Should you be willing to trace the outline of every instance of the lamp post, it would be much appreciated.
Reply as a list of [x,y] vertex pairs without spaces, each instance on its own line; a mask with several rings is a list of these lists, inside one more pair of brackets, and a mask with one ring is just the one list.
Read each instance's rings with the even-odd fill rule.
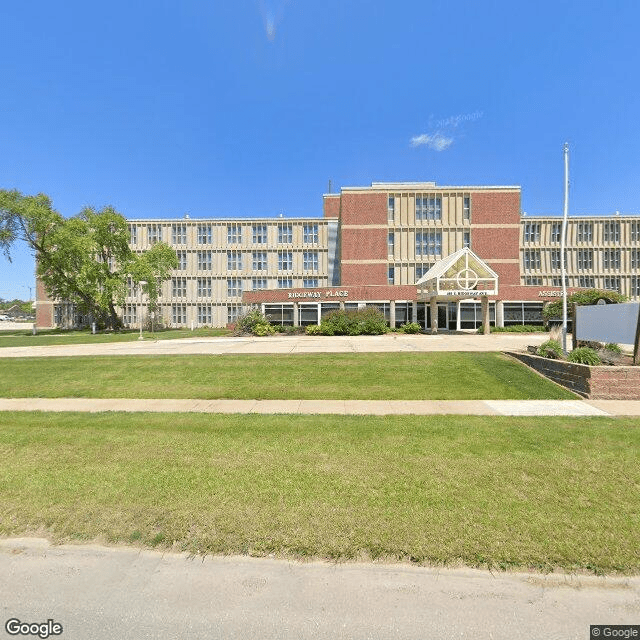
[[[561,267],[562,289],[562,330],[561,334],[562,344],[562,350],[565,356],[567,355],[567,296],[565,255],[566,249],[566,239],[568,219],[569,176],[569,146],[566,142],[563,147],[564,163],[564,196],[563,219],[561,234]],[[575,331],[575,317],[572,331]]]
[[148,283],[145,281],[138,281],[139,293],[139,313],[140,321],[139,319],[140,327],[140,331],[139,340],[144,340],[142,333],[142,328],[143,324],[142,319],[142,287]]

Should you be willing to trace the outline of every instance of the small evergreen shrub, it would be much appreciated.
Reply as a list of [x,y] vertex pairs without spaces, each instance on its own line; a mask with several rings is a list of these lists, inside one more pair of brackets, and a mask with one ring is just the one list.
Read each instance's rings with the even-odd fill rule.
[[275,332],[275,328],[271,325],[268,319],[261,313],[259,309],[252,309],[251,311],[237,318],[234,333],[237,335],[249,333],[258,336],[264,336],[272,334]]
[[562,347],[558,341],[554,340],[548,340],[539,346],[536,353],[539,356],[551,359],[562,359],[563,355]]
[[[501,327],[490,326],[490,333],[533,333],[546,332],[547,330],[543,325],[510,325],[509,326]],[[483,325],[480,325],[477,330],[477,334],[482,334],[484,330]]]
[[336,310],[329,313],[322,319],[321,328],[323,335],[359,335],[363,334],[374,335],[378,335],[386,333],[388,329],[383,313],[378,308],[367,308],[360,310],[352,311]]
[[319,325],[307,325],[305,328],[305,334],[308,335],[323,335],[322,327]]
[[614,343],[607,343],[605,346],[605,350],[616,354],[621,354],[622,350],[618,344]]
[[403,324],[399,327],[398,331],[407,334],[416,334],[421,332],[421,327],[419,323],[412,322]]
[[568,354],[568,359],[570,362],[589,365],[593,366],[601,364],[601,360],[597,353],[594,349],[587,347],[578,347]]

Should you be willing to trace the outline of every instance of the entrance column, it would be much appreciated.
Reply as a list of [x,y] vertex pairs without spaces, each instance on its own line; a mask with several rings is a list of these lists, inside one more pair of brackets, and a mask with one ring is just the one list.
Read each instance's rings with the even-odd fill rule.
[[495,302],[495,325],[498,327],[504,327],[504,303],[501,299]]
[[392,329],[396,327],[395,316],[396,318],[395,311],[395,300],[391,300],[390,303],[390,328],[393,328]]
[[[418,305],[417,300],[416,300],[412,302],[412,315],[411,322],[417,323],[418,319]],[[425,317],[425,325],[426,323],[426,315]]]
[[261,303],[261,313],[264,317],[265,313],[265,303]]
[[317,325],[319,326],[321,323],[321,303],[317,303]]
[[460,311],[461,307],[461,302],[458,298],[458,300],[456,300],[456,331],[461,331],[461,315]]
[[437,300],[435,296],[432,296],[430,300],[431,322],[431,334],[437,334],[438,330],[438,317]]
[[482,310],[483,332],[484,335],[490,335],[490,322],[489,305],[489,301],[488,296],[482,296],[481,300]]
[[293,326],[298,328],[299,324],[298,302],[293,302]]

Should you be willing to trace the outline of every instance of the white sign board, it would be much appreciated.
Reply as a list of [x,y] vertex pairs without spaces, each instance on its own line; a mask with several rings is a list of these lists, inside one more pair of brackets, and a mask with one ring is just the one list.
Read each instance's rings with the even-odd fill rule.
[[609,343],[634,344],[639,316],[640,303],[624,303],[618,304],[583,306],[576,306],[576,336],[577,340],[593,341]]

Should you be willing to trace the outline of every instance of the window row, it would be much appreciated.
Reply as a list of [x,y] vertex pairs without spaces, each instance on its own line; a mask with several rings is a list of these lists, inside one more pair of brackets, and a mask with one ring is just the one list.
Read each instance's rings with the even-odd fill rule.
[[[311,222],[302,225],[302,238],[303,244],[319,244],[319,223]],[[172,245],[187,245],[187,224],[172,224],[170,230],[170,240]],[[290,223],[278,223],[277,228],[277,243],[282,244],[292,244],[294,235],[294,225]],[[244,226],[238,223],[233,223],[226,226],[227,244],[238,244],[243,242],[243,236]],[[196,235],[198,244],[213,244],[213,224],[202,223],[197,225]],[[268,224],[252,224],[250,237],[253,244],[267,244]],[[148,243],[153,244],[163,242],[163,225],[159,224],[146,224]],[[130,225],[130,244],[135,245],[138,241],[138,225]]]
[[[416,194],[415,199],[415,220],[442,220],[442,197],[438,195],[432,195]],[[393,222],[395,217],[396,201],[400,199],[393,195],[388,195],[388,220]],[[470,220],[471,210],[470,196],[463,196],[463,220]]]
[[[601,269],[610,270],[620,270],[622,267],[622,249],[605,248],[601,250],[602,258]],[[575,265],[578,270],[590,270],[594,269],[594,258],[596,250],[589,248],[575,250]],[[542,249],[525,249],[523,252],[523,267],[525,271],[540,270],[542,261]],[[561,267],[561,249],[551,249],[550,254],[550,266],[552,270],[559,270]],[[631,269],[636,269],[640,268],[640,249],[632,249],[630,252],[630,257],[629,264]]]
[[[264,251],[257,251],[246,255],[239,251],[226,251],[227,271],[236,271],[251,266],[252,271],[262,271],[268,269],[268,253]],[[213,250],[199,250],[195,252],[196,258],[197,270],[212,271],[214,262],[214,254]],[[302,251],[303,271],[319,271],[319,251]],[[281,251],[277,253],[278,271],[293,271],[294,259],[294,251]],[[187,270],[187,250],[177,250],[178,263],[177,270]]]

